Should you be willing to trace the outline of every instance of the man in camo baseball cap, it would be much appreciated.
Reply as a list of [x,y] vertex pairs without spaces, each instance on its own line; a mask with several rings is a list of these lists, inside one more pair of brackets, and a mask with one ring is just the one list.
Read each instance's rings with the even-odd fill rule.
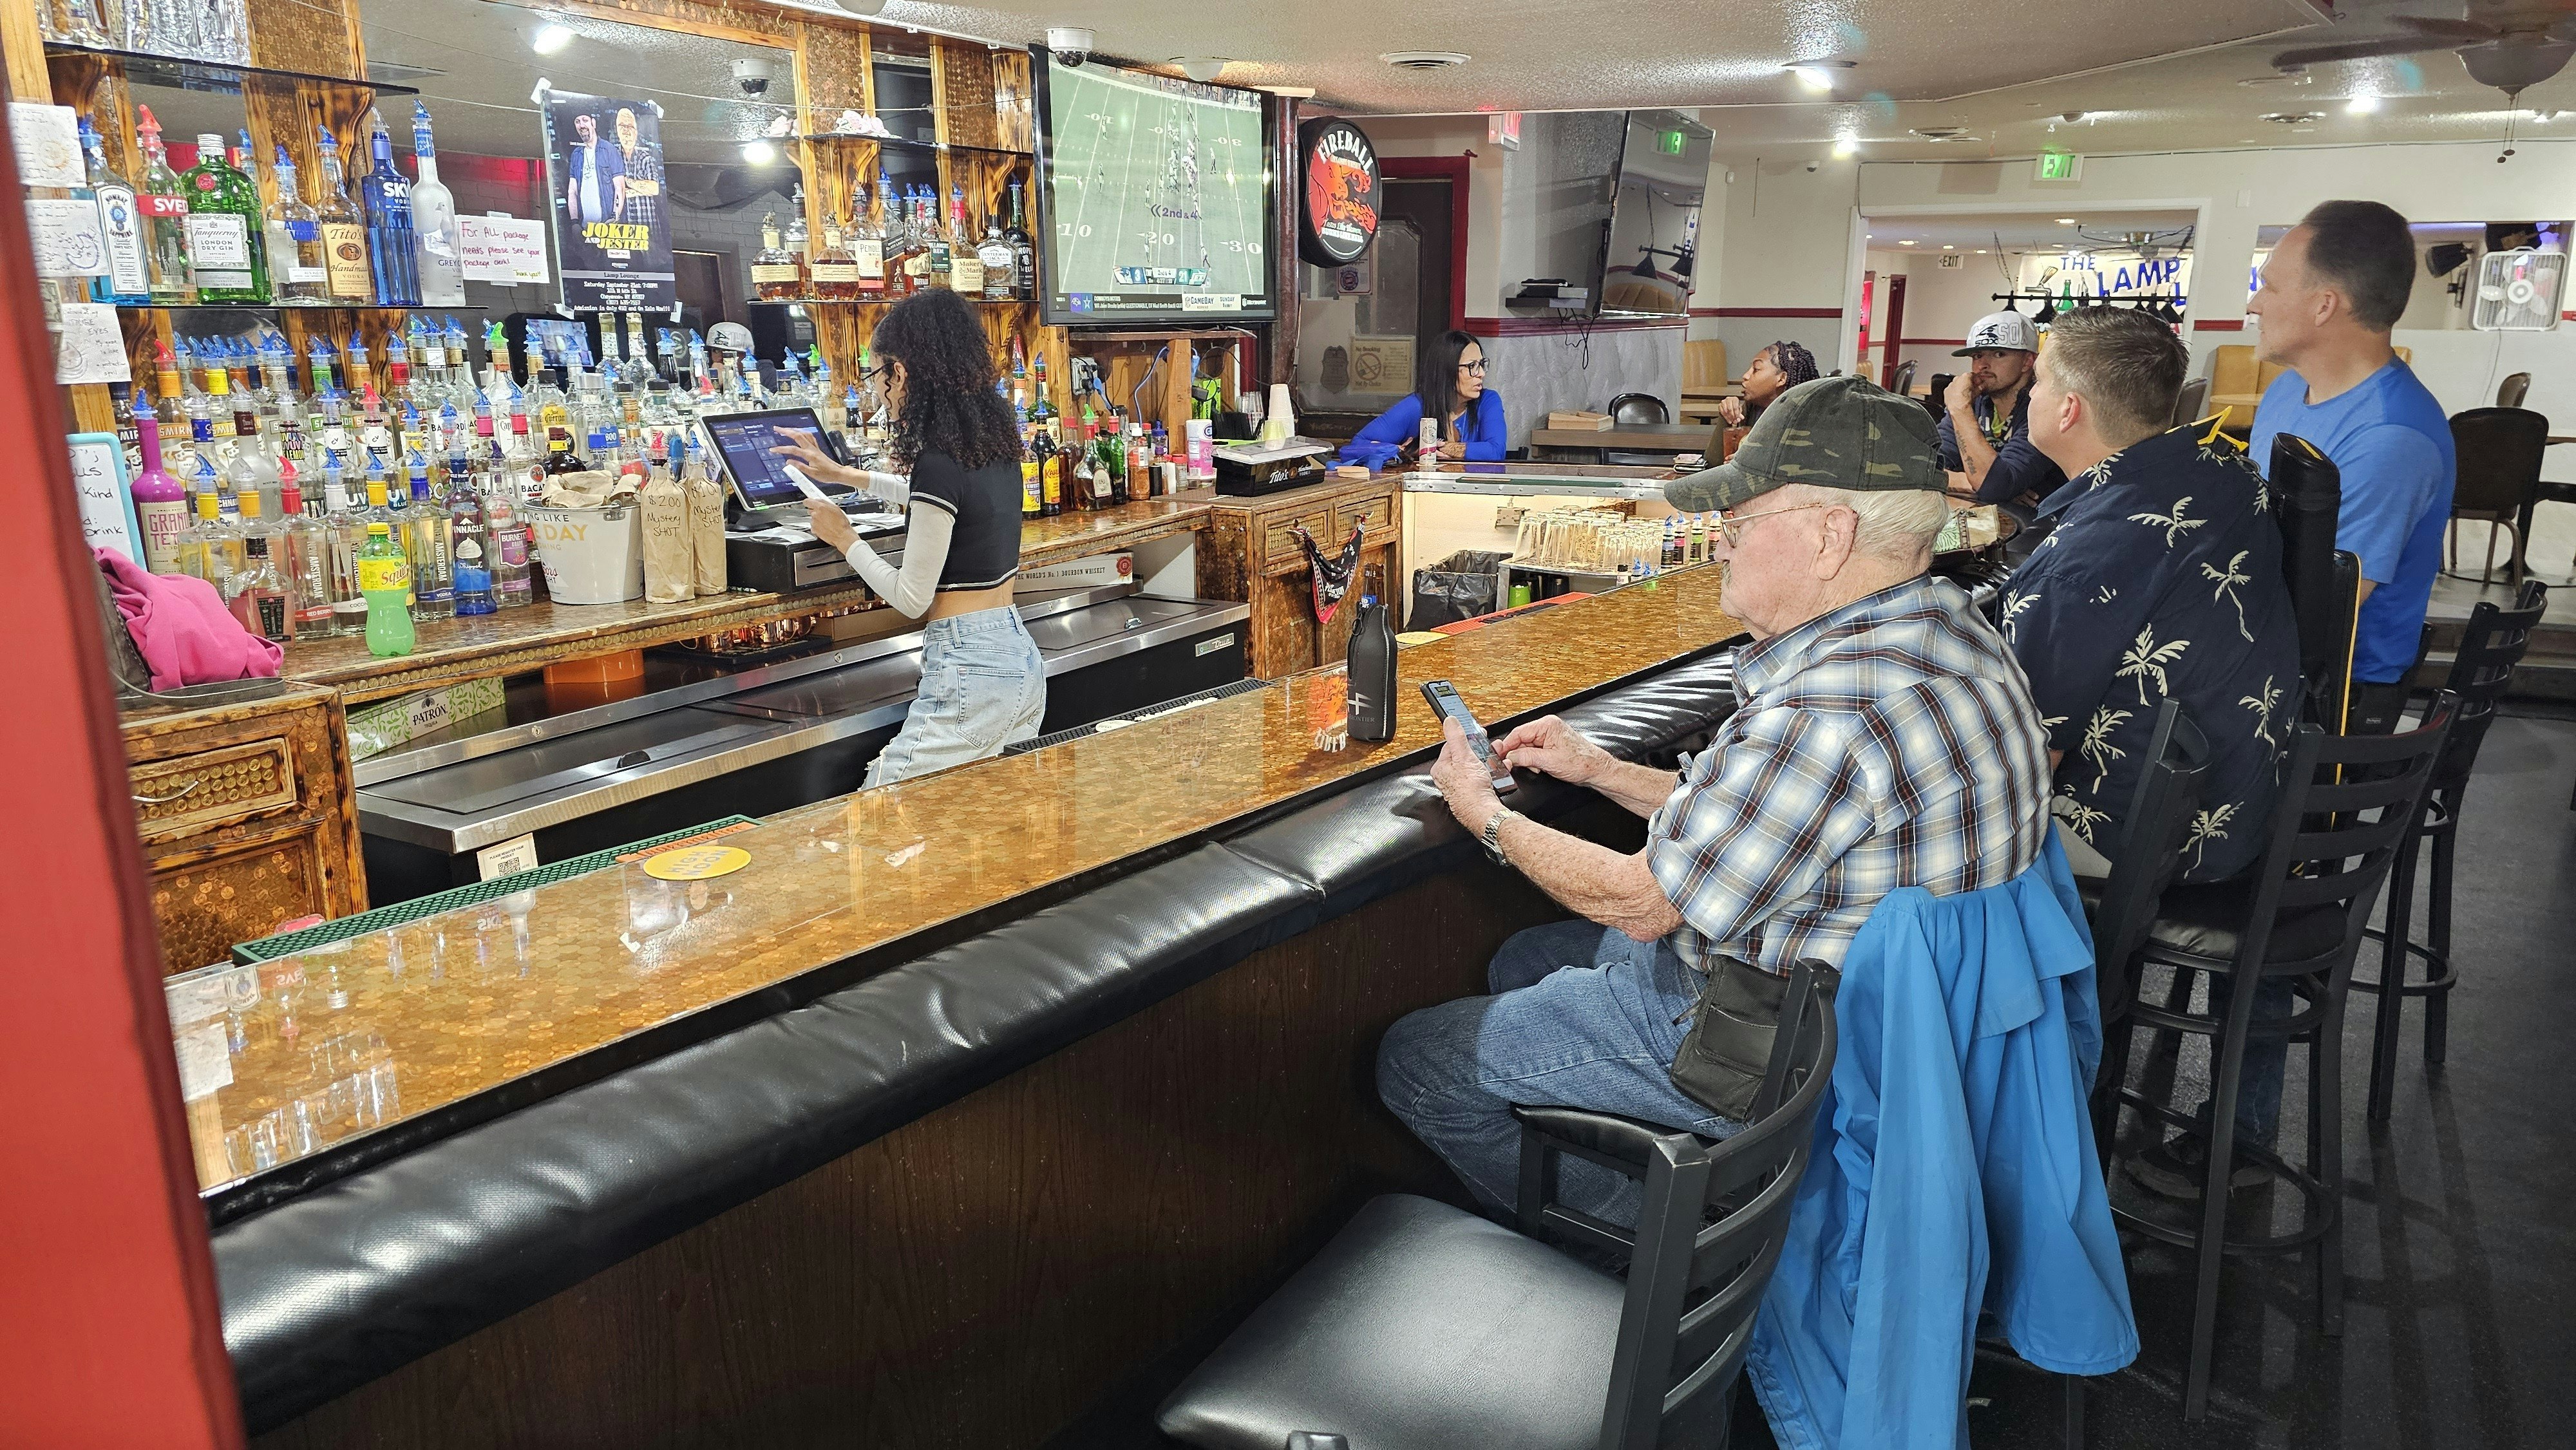
[[1921,404],[1884,390],[1858,376],[1834,376],[1803,383],[1784,392],[1765,409],[1726,463],[1666,483],[1665,496],[1674,508],[1688,512],[1734,509],[1772,489],[1796,483],[1853,491],[1912,490],[1940,493],[1945,488],[1933,422]]

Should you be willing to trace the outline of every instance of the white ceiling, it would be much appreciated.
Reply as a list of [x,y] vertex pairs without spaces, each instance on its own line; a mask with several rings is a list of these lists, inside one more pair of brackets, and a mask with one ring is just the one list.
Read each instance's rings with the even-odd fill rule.
[[1917,244],[1902,251],[1936,253],[1947,247],[1972,253],[1980,249],[2016,252],[2115,248],[2118,244],[2106,239],[2133,232],[2167,233],[2195,224],[2196,214],[2189,211],[2117,211],[2075,210],[2057,214],[2075,217],[2077,226],[2060,226],[2055,215],[2028,216],[1971,214],[1872,218],[1868,224],[1868,250],[1895,251],[1908,239]]
[[[2317,144],[2496,140],[2505,122],[2503,93],[2473,83],[2450,52],[2315,66],[2301,82],[2280,79],[2267,60],[2284,48],[2398,34],[2388,15],[2545,19],[2576,9],[2576,0],[1811,0],[1757,7],[1700,0],[1596,0],[1578,7],[1538,0],[1411,0],[1398,8],[1363,0],[1310,0],[1294,5],[1206,5],[1195,0],[1007,0],[972,6],[891,0],[883,18],[1018,44],[1040,39],[1050,23],[1093,27],[1099,54],[1157,62],[1179,53],[1232,57],[1225,83],[1314,87],[1318,107],[1376,114],[1696,106],[1725,151],[1858,140],[1867,159],[1925,159],[2028,155],[2051,145],[2095,153]],[[2576,67],[2523,93],[2526,137],[2576,137]],[[1812,97],[1779,68],[1788,61],[1826,57],[1853,60],[1831,96]],[[1449,71],[1409,72],[1379,62],[1381,51],[1451,49],[1473,58]],[[1966,140],[1932,144],[1910,132],[1934,126],[1965,127]],[[2266,112],[2315,112],[2322,118],[2297,126],[2259,121]],[[2346,114],[2345,102],[2359,93],[2385,98],[2375,114]],[[2554,121],[2532,121],[2527,108],[2568,110]],[[2068,109],[2089,113],[2080,123],[2051,122]]]

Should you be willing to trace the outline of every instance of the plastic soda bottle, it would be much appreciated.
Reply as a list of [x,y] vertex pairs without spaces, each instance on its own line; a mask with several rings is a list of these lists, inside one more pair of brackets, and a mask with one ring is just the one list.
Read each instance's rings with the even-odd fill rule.
[[368,523],[366,540],[357,557],[360,587],[366,603],[366,639],[370,655],[385,657],[408,655],[415,648],[415,631],[409,608],[411,584],[407,554],[393,539],[389,525],[381,520]]

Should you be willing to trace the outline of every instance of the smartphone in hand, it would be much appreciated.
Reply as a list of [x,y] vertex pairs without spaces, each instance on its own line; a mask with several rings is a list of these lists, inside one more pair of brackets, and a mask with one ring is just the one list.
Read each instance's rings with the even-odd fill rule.
[[1516,783],[1509,769],[1495,752],[1487,732],[1448,680],[1433,680],[1422,683],[1421,689],[1429,705],[1441,719],[1456,719],[1464,730],[1468,744],[1479,760],[1488,766],[1497,795],[1516,790]]

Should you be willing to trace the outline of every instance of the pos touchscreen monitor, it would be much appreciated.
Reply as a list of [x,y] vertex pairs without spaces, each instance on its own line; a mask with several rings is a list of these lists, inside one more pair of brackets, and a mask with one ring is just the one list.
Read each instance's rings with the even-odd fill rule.
[[[771,451],[787,441],[782,435],[788,431],[809,432],[835,461],[844,461],[841,449],[811,408],[793,408],[713,416],[700,420],[724,468],[730,488],[745,509],[766,509],[802,503],[803,495],[785,471],[788,460]],[[847,492],[835,485],[820,484],[828,492]]]

